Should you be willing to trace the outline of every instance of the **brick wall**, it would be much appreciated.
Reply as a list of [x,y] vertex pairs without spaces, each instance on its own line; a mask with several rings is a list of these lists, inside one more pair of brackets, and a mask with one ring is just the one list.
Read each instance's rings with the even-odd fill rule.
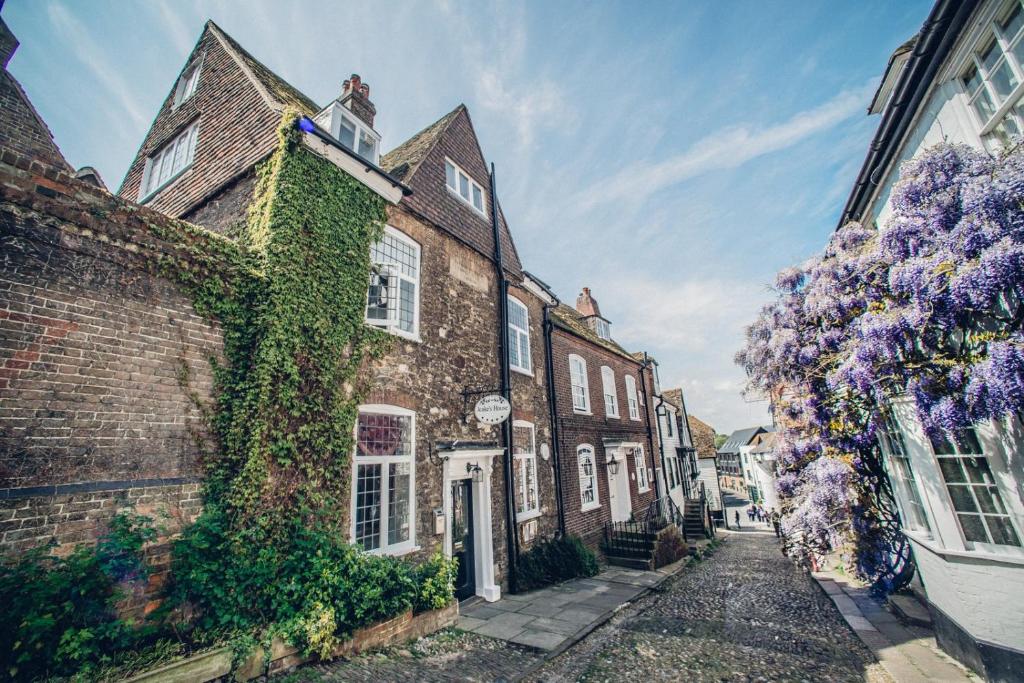
[[0,118],[0,140],[2,144],[26,156],[40,159],[63,170],[71,170],[53,140],[52,135],[35,110],[22,90],[20,85],[6,69],[0,69],[0,111],[5,112]]
[[[192,519],[199,510],[200,459],[209,441],[199,404],[209,401],[213,382],[209,359],[220,354],[221,338],[217,327],[196,314],[187,295],[156,271],[157,258],[198,270],[227,266],[202,249],[205,240],[221,240],[212,234],[117,199],[103,191],[7,149],[0,150],[0,375],[0,552],[14,552],[55,539],[63,545],[92,540],[104,530],[103,522],[122,507],[162,517],[170,532]],[[168,242],[161,236],[174,229],[182,241]]]
[[[648,437],[648,421],[653,414],[650,371],[642,372],[640,364],[583,339],[556,326],[551,334],[562,476],[562,488],[567,532],[581,536],[591,547],[595,547],[605,523],[611,520],[606,461],[608,454],[604,446],[604,438],[640,443],[643,447],[648,467],[654,470],[656,461],[654,445]],[[583,443],[593,446],[596,460],[600,507],[584,512],[581,508],[577,447]],[[570,354],[580,355],[586,362],[592,416],[573,412],[568,358]],[[601,366],[609,366],[614,370],[620,418],[606,418],[603,398]],[[629,418],[624,378],[628,372],[637,379],[638,400],[643,405],[642,382],[647,388],[648,403],[646,412],[641,404],[641,420],[635,421]],[[631,507],[634,512],[642,510],[655,500],[655,488],[652,480],[650,491],[641,493],[638,489],[634,462],[628,462]]]

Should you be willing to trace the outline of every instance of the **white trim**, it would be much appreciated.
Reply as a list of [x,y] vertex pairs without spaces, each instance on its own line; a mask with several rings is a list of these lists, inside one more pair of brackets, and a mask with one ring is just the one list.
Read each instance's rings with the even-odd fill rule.
[[[196,118],[187,126],[168,140],[146,158],[143,175],[139,187],[139,203],[145,203],[174,182],[193,166],[198,140],[200,119]],[[161,158],[161,171],[167,160],[161,157],[170,154],[172,166],[177,155],[178,149],[181,144],[186,144],[184,165],[174,171],[163,181],[156,185],[152,184],[153,165],[157,158]]]
[[[619,419],[620,415],[618,403],[617,389],[614,370],[609,366],[601,366],[602,389],[602,393],[604,400],[606,417]],[[610,395],[611,401],[608,400]]]
[[474,569],[476,593],[488,602],[498,601],[501,595],[501,587],[495,582],[495,569],[493,539],[491,482],[494,457],[504,455],[504,449],[483,449],[479,450],[459,450],[439,453],[443,459],[442,472],[443,487],[442,496],[442,507],[445,517],[445,528],[443,546],[446,557],[452,557],[451,519],[452,502],[451,489],[452,482],[473,477],[468,466],[479,466],[483,472],[482,481],[473,483],[472,508],[474,536]]
[[[199,82],[202,75],[202,68],[205,57],[205,51],[183,71],[176,84],[171,110],[175,110],[194,96],[199,86]],[[191,89],[186,92],[188,79],[194,75],[195,76]]]
[[[378,165],[381,153],[381,135],[368,124],[360,119],[354,112],[337,99],[315,115],[313,120],[327,130],[337,142],[357,155],[373,164]],[[353,143],[351,147],[343,142],[341,136],[342,121],[347,121],[353,130]],[[373,141],[373,154],[369,157],[360,152],[360,137],[361,133]]]
[[551,293],[546,290],[544,286],[540,284],[537,280],[524,273],[522,287],[539,298],[545,303],[552,306],[558,304],[558,299]]
[[[513,452],[513,467],[514,479],[519,478],[516,482],[516,495],[518,499],[514,501],[515,518],[516,522],[522,522],[540,516],[539,472],[537,463],[536,428],[534,423],[524,420],[513,420],[512,424],[513,432],[513,447],[514,445],[514,431],[516,427],[530,429],[530,452],[520,453]],[[520,505],[525,505],[528,499],[527,482],[523,476],[529,462],[532,462],[533,478],[531,489],[536,508],[520,510]],[[520,461],[525,461],[523,474],[518,471],[518,465]]]
[[[377,548],[366,551],[372,554],[391,555],[405,555],[419,548],[416,543],[416,413],[412,410],[388,404],[362,404],[358,408],[352,452],[352,464],[349,538],[352,543],[357,543],[356,537],[358,474],[357,468],[361,464],[372,465],[377,464],[381,465],[381,478],[379,506],[379,524],[380,544]],[[411,454],[403,456],[357,456],[359,423],[358,416],[364,413],[410,417],[410,440]],[[390,493],[387,487],[387,467],[394,462],[409,463],[409,539],[397,544],[387,545],[388,521],[387,509]]]
[[630,419],[636,421],[641,421],[639,406],[639,399],[636,384],[636,380],[631,374],[625,374],[624,381],[626,390],[628,414]]
[[[446,156],[445,163],[451,165],[454,170],[454,176],[455,188],[448,184],[447,179],[447,166],[445,169],[445,186],[450,193],[482,217],[487,218],[487,204],[488,198],[483,186],[476,182],[472,175],[463,169],[450,158]],[[466,179],[468,190],[470,197],[463,197],[459,189],[460,180],[464,177]],[[472,199],[475,190],[479,191],[481,199],[481,207],[479,208],[474,205]]]
[[[569,364],[570,390],[574,412],[578,414],[592,415],[589,392],[589,384],[586,360],[577,354],[569,354],[568,358]],[[579,361],[581,383],[577,384],[574,380],[573,375],[573,360]],[[583,406],[577,406],[576,397],[576,388],[578,387],[582,389]]]
[[303,142],[308,148],[337,166],[391,204],[396,206],[402,198],[403,194],[402,189],[376,172],[368,172],[364,162],[359,161],[348,154],[325,141],[312,133],[303,132]]
[[[400,265],[394,264],[373,262],[373,249],[380,241],[371,246],[371,261],[373,266],[381,266],[400,282],[395,297],[395,307],[393,313],[390,309],[387,320],[370,319],[366,315],[366,310],[369,306],[369,285],[367,292],[367,302],[364,308],[364,322],[368,325],[381,329],[400,337],[417,342],[421,342],[420,331],[420,317],[421,299],[422,249],[420,244],[414,239],[405,233],[389,225],[384,226],[384,236],[388,236],[412,248],[414,252],[416,261],[416,277],[414,278],[401,272]],[[399,325],[400,287],[401,280],[410,283],[415,287],[415,298],[413,310],[412,331],[403,330]]]
[[[526,304],[514,296],[510,294],[507,296],[508,304],[521,306],[526,322],[526,327],[522,328],[512,322],[512,315],[508,316],[509,352],[509,359],[510,369],[532,377],[533,375],[532,354],[529,323],[530,325],[530,312]],[[512,361],[512,347],[513,335],[518,359],[516,363]],[[523,351],[523,344],[525,336],[525,355]],[[525,365],[521,362],[525,357],[527,361]]]

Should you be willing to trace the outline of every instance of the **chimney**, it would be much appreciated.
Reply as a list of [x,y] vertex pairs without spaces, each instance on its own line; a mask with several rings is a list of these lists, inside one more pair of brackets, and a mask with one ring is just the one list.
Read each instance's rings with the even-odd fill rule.
[[0,60],[4,69],[6,70],[9,62],[19,45],[19,42],[1,17],[0,19]]
[[358,118],[372,128],[376,111],[373,104],[369,98],[370,90],[368,85],[362,82],[360,76],[353,73],[350,78],[344,81],[342,94],[340,99],[343,106],[347,107]]
[[588,287],[584,287],[581,294],[577,297],[576,306],[576,310],[582,315],[586,317],[591,317],[593,316],[602,317],[597,302],[592,296]]

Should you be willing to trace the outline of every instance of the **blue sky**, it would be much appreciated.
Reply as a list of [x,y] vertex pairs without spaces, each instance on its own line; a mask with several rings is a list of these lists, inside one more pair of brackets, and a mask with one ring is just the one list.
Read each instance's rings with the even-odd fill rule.
[[920,28],[931,2],[578,2],[283,2],[279,0],[111,1],[7,0],[2,15],[23,44],[10,64],[74,166],[93,165],[115,189],[209,17],[262,61],[322,105],[339,95],[342,81],[355,71],[369,84],[387,150],[465,101],[487,157],[497,168],[499,193],[525,267],[551,285],[563,300],[573,304],[581,286],[591,286],[616,339],[632,350],[648,350],[660,360],[664,386],[683,386],[690,411],[725,432],[767,420],[764,403],[748,403],[739,395],[745,376],[732,362],[746,325],[765,301],[775,272],[818,251],[834,227],[879,118],[865,116],[866,108],[891,51]]

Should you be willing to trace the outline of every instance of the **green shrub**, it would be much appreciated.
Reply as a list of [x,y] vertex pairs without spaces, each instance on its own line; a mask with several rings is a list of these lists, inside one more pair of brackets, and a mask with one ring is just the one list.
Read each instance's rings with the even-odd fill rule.
[[107,532],[94,547],[80,546],[64,558],[48,556],[48,548],[39,548],[29,552],[14,564],[0,566],[0,602],[4,607],[4,617],[0,622],[0,664],[4,673],[13,680],[28,680],[69,675],[109,663],[118,651],[138,645],[152,633],[147,629],[137,629],[117,616],[116,605],[121,596],[117,588],[118,582],[146,578],[147,569],[142,560],[142,546],[157,535],[150,519],[140,515],[123,513],[112,518]]
[[454,599],[454,585],[456,576],[458,559],[454,558],[445,558],[439,550],[432,558],[414,569],[414,575],[417,586],[417,592],[413,607],[416,613],[440,609],[449,604]]
[[518,556],[516,577],[518,590],[531,590],[573,578],[595,576],[599,570],[596,556],[576,536],[564,536],[560,538],[543,540],[528,551]]
[[660,531],[657,537],[654,555],[655,568],[662,567],[677,561],[685,556],[688,552],[688,548],[677,526],[671,525]]

